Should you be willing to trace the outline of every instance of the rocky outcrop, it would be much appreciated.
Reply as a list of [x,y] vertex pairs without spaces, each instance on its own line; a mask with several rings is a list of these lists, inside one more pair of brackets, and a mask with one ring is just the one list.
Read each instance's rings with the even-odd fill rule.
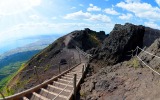
[[148,28],[150,27],[145,27],[145,32],[143,40],[143,46],[145,47],[149,47],[156,39],[160,38],[160,30],[156,29]]
[[127,54],[129,53],[127,52],[136,48],[136,46],[142,47],[143,45],[143,38],[145,30],[145,27],[140,25],[141,26],[137,26],[132,24],[127,23],[124,25],[116,24],[115,26],[108,37],[105,39],[102,46],[98,48],[94,49],[91,50],[90,53],[94,54],[94,58],[96,59],[103,60],[108,64],[114,64],[124,60],[125,59]]
[[103,41],[108,35],[106,35],[104,31],[100,31],[100,32],[93,31],[87,28],[84,30],[78,31],[74,31],[70,33],[72,38],[70,42],[69,43],[68,48],[72,48],[76,46],[77,46],[85,51],[90,49],[93,48],[98,47],[96,46],[101,46]]
[[[160,65],[159,67],[160,63],[160,38],[156,40],[155,40],[153,44],[144,51],[148,51],[146,52],[145,52],[139,49],[140,54],[139,55],[139,56],[142,60],[143,61],[152,68],[157,71],[159,71],[160,69]],[[155,55],[157,56],[154,56]]]

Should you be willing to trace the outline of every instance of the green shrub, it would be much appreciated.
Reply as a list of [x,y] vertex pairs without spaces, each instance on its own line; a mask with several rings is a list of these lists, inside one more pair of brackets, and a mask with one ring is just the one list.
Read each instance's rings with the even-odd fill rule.
[[136,57],[131,60],[131,64],[135,69],[139,68],[139,64],[140,66],[138,59]]

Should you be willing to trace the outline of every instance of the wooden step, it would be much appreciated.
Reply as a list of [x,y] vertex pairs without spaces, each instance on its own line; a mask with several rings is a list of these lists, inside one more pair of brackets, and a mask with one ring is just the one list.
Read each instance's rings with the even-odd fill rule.
[[54,83],[66,86],[66,85],[69,87],[74,87],[72,85],[68,85],[67,84],[55,81],[52,83]]
[[73,80],[74,79],[69,77],[63,76],[60,77],[63,79]]
[[[64,76],[61,76],[61,79],[70,80],[68,81],[73,80],[73,78]],[[76,79],[79,80],[79,78]]]
[[[73,75],[69,74],[66,74],[63,76],[73,78]],[[80,79],[81,77],[82,76],[77,76],[77,79]]]
[[33,94],[31,98],[31,100],[51,100],[41,95],[36,93],[37,92],[33,92]]
[[[55,83],[51,84],[56,87],[63,88],[65,88],[66,85],[59,84]],[[65,89],[69,90],[73,90],[73,87],[70,87],[70,86]]]
[[69,80],[60,78],[58,80],[68,83],[72,84],[73,82],[73,80]]
[[76,71],[71,71],[67,73],[69,73],[80,74],[82,74],[82,72]]
[[52,94],[51,94],[43,90],[43,88],[41,88],[41,90],[39,94],[47,98],[51,99],[57,96]]
[[[64,88],[53,86],[55,85],[50,85],[49,83],[48,87],[57,89],[61,90],[65,89]],[[71,92],[71,90],[66,89],[63,91],[67,92]]]
[[73,85],[73,82],[71,81],[68,82],[68,81],[62,79],[58,79],[57,82],[58,82],[68,85],[66,84]]
[[72,74],[82,75],[82,73],[76,72],[68,72],[67,74],[71,73]]
[[[74,75],[73,73],[67,73],[67,75],[75,76]],[[77,76],[79,79],[82,75],[83,74],[77,74]]]
[[60,97],[66,99],[67,99],[67,96],[63,95],[62,94],[64,93],[58,94],[60,93],[51,92],[43,88],[40,90],[42,90],[48,93],[49,94],[51,94],[57,96],[57,94],[59,98]]

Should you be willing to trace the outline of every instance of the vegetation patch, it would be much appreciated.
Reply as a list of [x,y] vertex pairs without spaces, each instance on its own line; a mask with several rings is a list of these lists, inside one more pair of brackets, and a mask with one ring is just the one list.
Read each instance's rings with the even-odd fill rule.
[[136,69],[139,68],[140,64],[138,59],[139,58],[135,57],[132,59],[131,60],[129,63],[131,65]]
[[[17,67],[18,68],[13,71],[15,72],[7,76],[0,81],[0,91],[2,91],[2,93],[6,96],[8,96],[14,94],[14,90],[11,85],[10,87],[9,84],[9,83],[13,83],[11,82],[16,75],[21,71],[23,70],[25,66],[24,62],[17,62],[19,63],[11,64],[13,67],[13,65]],[[7,68],[5,69],[7,70],[8,67],[11,68],[10,66],[7,66],[3,68]],[[2,69],[4,70],[6,70],[4,69]],[[22,67],[19,67],[20,66]]]

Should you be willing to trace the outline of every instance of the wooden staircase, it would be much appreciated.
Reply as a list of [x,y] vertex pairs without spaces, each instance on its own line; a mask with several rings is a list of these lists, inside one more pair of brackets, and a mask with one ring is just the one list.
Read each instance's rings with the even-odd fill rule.
[[80,83],[80,82],[83,77],[84,73],[86,69],[86,63],[82,63],[80,64],[74,68],[62,74],[51,82],[47,83],[40,88],[35,91],[29,92],[29,91],[25,93],[19,94],[19,98],[18,96],[14,96],[14,95],[10,97],[6,98],[6,100],[72,100],[74,92],[74,87],[73,83],[74,85],[73,77],[74,79],[74,74],[76,74],[76,86],[75,88],[76,90]]

